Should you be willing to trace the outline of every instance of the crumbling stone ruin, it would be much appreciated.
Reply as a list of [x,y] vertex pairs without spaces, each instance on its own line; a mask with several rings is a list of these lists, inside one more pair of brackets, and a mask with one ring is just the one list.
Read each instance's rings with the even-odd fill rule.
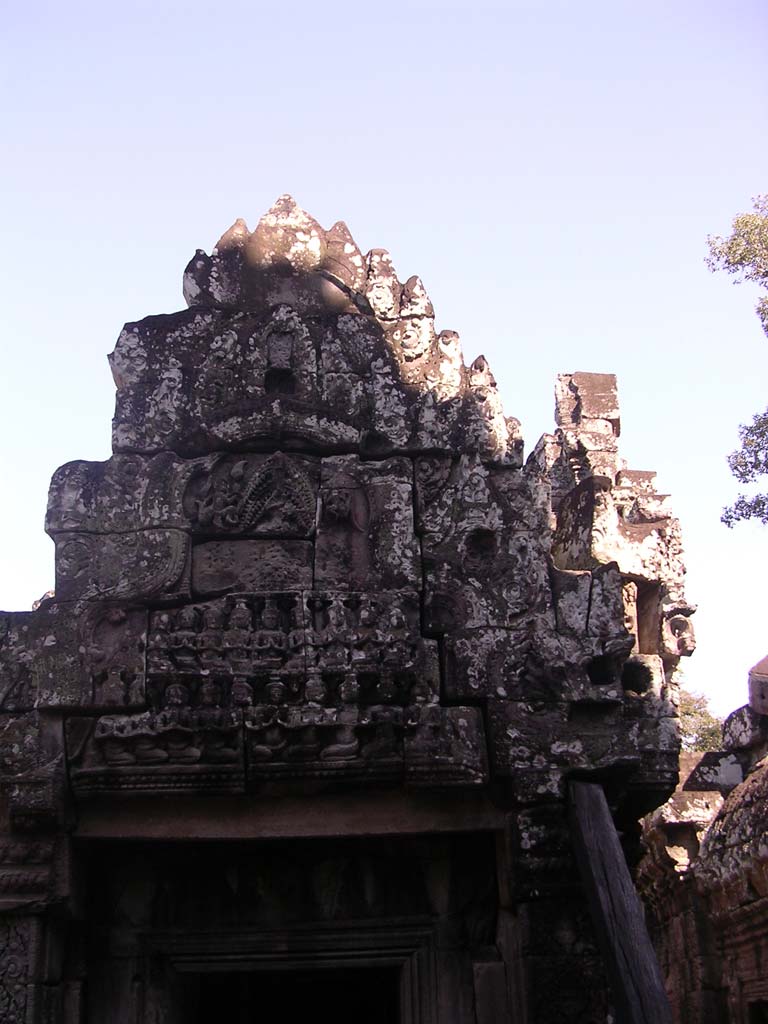
[[199,250],[184,274],[185,311],[126,324],[110,359],[117,390],[112,457],[104,463],[72,462],[56,470],[45,525],[56,546],[56,592],[33,611],[2,613],[0,628],[0,1021],[16,1024],[241,1020],[245,1005],[290,1019],[325,1003],[336,1021],[605,1023],[618,993],[609,991],[580,875],[568,815],[574,786],[582,784],[610,808],[630,861],[638,856],[638,819],[666,801],[678,781],[677,668],[694,647],[678,527],[650,474],[626,470],[618,455],[619,413],[613,376],[572,372],[557,379],[555,434],[543,437],[525,464],[519,423],[505,416],[490,368],[482,356],[465,366],[457,334],[436,331],[431,301],[417,276],[402,284],[383,249],[363,255],[342,222],[326,231],[286,196],[251,231],[238,220],[209,256]]
[[749,670],[749,701],[724,721],[722,751],[681,754],[680,783],[670,800],[646,819],[644,832],[648,850],[639,867],[639,880],[676,1020],[697,1024],[760,1024],[768,1019],[768,977],[764,968],[768,955],[768,657]]

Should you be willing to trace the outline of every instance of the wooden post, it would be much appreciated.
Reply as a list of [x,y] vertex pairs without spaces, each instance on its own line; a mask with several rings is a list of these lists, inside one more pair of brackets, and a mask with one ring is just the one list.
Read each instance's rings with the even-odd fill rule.
[[620,1024],[672,1024],[673,1020],[660,969],[645,923],[643,911],[628,869],[602,786],[594,783],[572,781],[570,785],[571,809],[571,828],[575,850],[598,938],[601,944]]

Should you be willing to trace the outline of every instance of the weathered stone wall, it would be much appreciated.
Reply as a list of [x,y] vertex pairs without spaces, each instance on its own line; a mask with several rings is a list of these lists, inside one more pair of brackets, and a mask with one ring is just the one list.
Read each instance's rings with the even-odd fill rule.
[[697,1024],[756,1024],[768,1013],[768,986],[764,970],[768,949],[768,719],[761,698],[765,660],[749,671],[749,703],[731,714],[724,724],[722,751],[682,756],[680,784],[672,799],[646,819],[644,833],[649,850],[640,866],[638,882],[646,904],[676,1021]]
[[[117,389],[112,458],[103,463],[70,462],[53,475],[46,526],[56,545],[56,592],[33,612],[3,613],[0,619],[0,778],[4,802],[0,872],[7,943],[25,970],[0,980],[8,1020],[72,1019],[85,966],[65,936],[88,933],[88,902],[81,899],[79,840],[109,818],[112,838],[129,837],[173,817],[174,838],[192,840],[204,812],[230,831],[248,814],[249,839],[260,837],[252,809],[318,794],[366,794],[367,808],[338,833],[363,836],[383,795],[409,811],[439,797],[444,820],[466,829],[468,799],[487,809],[498,837],[496,931],[492,954],[464,942],[461,961],[480,987],[467,1003],[481,1018],[482,990],[500,963],[517,1020],[605,1020],[608,1000],[566,829],[566,781],[575,776],[603,781],[630,850],[637,818],[667,798],[676,781],[678,747],[675,668],[694,648],[677,525],[649,473],[629,472],[618,457],[619,417],[614,377],[574,372],[558,379],[555,435],[544,437],[524,465],[519,423],[504,416],[493,375],[482,355],[467,367],[455,332],[437,332],[430,301],[418,277],[401,284],[382,249],[362,255],[343,223],[325,231],[288,197],[282,197],[251,232],[238,220],[209,256],[199,251],[184,274],[189,310],[125,325],[110,360]],[[434,828],[434,809],[421,813],[416,831]]]

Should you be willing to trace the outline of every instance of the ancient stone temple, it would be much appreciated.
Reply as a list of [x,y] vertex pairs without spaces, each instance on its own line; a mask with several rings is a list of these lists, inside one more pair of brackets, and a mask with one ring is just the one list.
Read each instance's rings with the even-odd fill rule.
[[680,784],[670,800],[645,820],[645,836],[648,850],[639,867],[639,877],[675,1020],[689,1024],[764,1024],[768,1019],[768,976],[764,968],[768,955],[768,656],[751,669],[748,676],[748,703],[730,714],[723,724],[721,751],[681,754]]
[[637,854],[638,818],[667,800],[677,781],[676,665],[693,647],[678,528],[649,473],[627,471],[618,455],[619,414],[613,377],[573,372],[557,380],[556,433],[543,438],[525,463],[518,421],[506,418],[486,359],[465,365],[456,333],[436,333],[432,305],[418,277],[401,284],[385,251],[362,254],[342,222],[327,231],[284,196],[251,231],[238,220],[209,256],[199,250],[184,274],[186,310],[125,325],[110,359],[117,390],[112,457],[104,463],[70,462],[52,477],[46,528],[56,546],[56,592],[32,612],[2,613],[0,628],[0,1021],[17,1024],[172,1024],[327,1016],[339,1022],[606,1022],[614,1000],[575,856],[569,809],[574,783],[591,783],[606,799],[630,863]]

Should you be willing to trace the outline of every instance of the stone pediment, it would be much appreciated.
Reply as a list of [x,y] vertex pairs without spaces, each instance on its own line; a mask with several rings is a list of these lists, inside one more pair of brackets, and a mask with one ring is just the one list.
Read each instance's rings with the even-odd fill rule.
[[[677,667],[694,646],[677,523],[649,473],[628,471],[618,456],[619,410],[613,376],[563,373],[557,385],[557,426],[523,463],[519,423],[503,413],[493,374],[483,356],[465,366],[457,334],[435,331],[433,307],[418,277],[401,283],[383,249],[363,255],[342,223],[326,231],[286,196],[251,231],[238,220],[209,255],[198,251],[184,274],[188,310],[125,325],[110,360],[117,388],[112,457],[104,462],[71,461],[51,481],[45,528],[55,543],[56,587],[33,611],[0,613],[0,948],[0,1011],[14,1005],[13,1021],[198,1020],[237,1014],[272,968],[298,973],[312,964],[394,969],[390,1002],[409,1020],[607,1020],[607,995],[585,929],[567,824],[568,793],[601,790],[626,823],[666,799],[677,778]],[[546,982],[524,990],[513,979],[536,976],[555,942]]]
[[522,800],[562,793],[569,771],[619,769],[653,790],[671,785],[675,745],[672,675],[680,655],[691,651],[690,610],[683,599],[677,525],[648,473],[629,473],[617,457],[619,415],[614,377],[603,374],[562,374],[557,387],[557,434],[543,439],[524,467],[518,421],[504,416],[493,376],[483,356],[465,366],[456,333],[435,331],[433,306],[417,276],[401,284],[385,250],[362,254],[343,223],[326,230],[284,195],[251,230],[238,220],[208,256],[199,250],[184,273],[188,310],[126,325],[110,358],[117,388],[113,457],[105,462],[72,462],[55,471],[45,527],[56,543],[56,591],[37,612],[8,615],[2,642],[4,709],[25,716],[22,728],[47,729],[55,712],[66,779],[78,799],[103,790],[240,790],[271,780],[376,780],[417,786],[476,786],[502,778]]
[[189,457],[217,450],[271,446],[275,441],[294,451],[308,448],[379,456],[388,452],[475,452],[496,463],[519,464],[523,448],[517,420],[504,418],[494,378],[482,356],[467,368],[455,332],[436,332],[432,305],[418,277],[400,283],[386,251],[373,250],[363,257],[343,223],[325,231],[288,196],[282,196],[251,233],[240,220],[221,238],[210,257],[199,250],[185,271],[184,292],[190,311],[127,324],[110,359],[118,393],[114,430],[114,451],[147,453],[169,449]]

